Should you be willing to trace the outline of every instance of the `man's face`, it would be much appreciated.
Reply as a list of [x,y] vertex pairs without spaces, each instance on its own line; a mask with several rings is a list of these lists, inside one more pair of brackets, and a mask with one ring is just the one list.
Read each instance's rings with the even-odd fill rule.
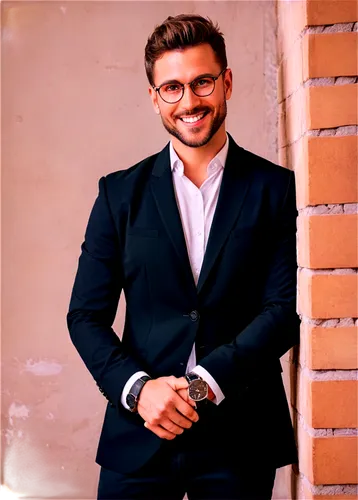
[[[232,77],[231,70],[227,69],[215,82],[215,88],[211,96],[201,97],[194,94],[190,86],[186,85],[182,99],[174,104],[166,103],[151,86],[149,90],[156,113],[160,114],[163,124],[167,131],[185,145],[191,147],[201,147],[208,143],[219,130],[224,127],[224,122],[227,113],[226,100],[230,98],[232,90]],[[167,51],[154,65],[154,83],[157,88],[164,82],[188,83],[202,75],[211,75],[216,77],[225,68],[221,68],[210,45],[205,44],[181,50]],[[193,117],[202,117],[197,121],[189,123],[184,121],[188,116]]]

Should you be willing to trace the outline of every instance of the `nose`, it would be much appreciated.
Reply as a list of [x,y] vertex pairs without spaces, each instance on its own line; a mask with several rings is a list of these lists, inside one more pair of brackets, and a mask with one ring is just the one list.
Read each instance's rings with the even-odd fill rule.
[[184,88],[184,94],[181,100],[181,104],[183,108],[189,111],[196,107],[200,104],[200,97],[199,97],[195,94],[194,93],[191,88],[190,85],[186,84]]

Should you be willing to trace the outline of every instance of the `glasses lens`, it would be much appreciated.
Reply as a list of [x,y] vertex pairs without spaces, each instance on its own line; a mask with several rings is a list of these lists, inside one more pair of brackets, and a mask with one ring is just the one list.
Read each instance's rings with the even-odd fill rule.
[[183,94],[183,90],[181,85],[174,83],[170,83],[172,84],[166,84],[160,87],[159,91],[161,98],[165,101],[169,103],[174,103],[180,100]]
[[203,97],[209,95],[213,92],[215,84],[214,78],[206,77],[204,78],[199,78],[195,80],[192,84],[192,89],[196,95]]

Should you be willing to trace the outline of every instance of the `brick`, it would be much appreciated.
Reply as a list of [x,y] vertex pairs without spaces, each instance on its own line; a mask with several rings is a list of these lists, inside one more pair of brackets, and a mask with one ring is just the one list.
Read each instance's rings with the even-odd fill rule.
[[354,84],[347,84],[345,85],[326,86],[316,87],[313,86],[306,89],[308,106],[307,113],[307,129],[333,128],[341,126],[358,124],[358,105],[357,101],[358,93],[358,85]]
[[350,484],[356,484],[358,481],[358,436],[350,436],[316,437],[310,435],[299,422],[298,427],[298,436],[299,466],[300,470],[309,480],[313,485]]
[[354,369],[358,369],[358,327],[335,327],[337,328],[318,327],[305,323],[301,323],[301,328],[300,357],[302,364],[313,370],[343,369],[347,370]]
[[346,436],[342,437],[322,437],[314,438],[313,454],[314,458],[314,468],[313,472],[315,484],[354,484],[358,482],[358,440],[357,436]]
[[[354,494],[354,495],[339,494],[337,495],[315,495],[311,498],[314,500],[358,500],[358,496]],[[304,500],[309,500],[309,498],[308,498]]]
[[279,104],[279,147],[283,147],[296,141],[308,130],[316,129],[333,128],[343,126],[356,125],[358,122],[358,85],[354,84],[321,86],[312,86],[305,88],[301,86],[293,90],[294,84],[290,90],[290,95],[283,101]]
[[358,500],[358,496],[354,494],[352,495],[343,494],[340,494],[336,495],[315,495],[311,498],[313,498],[313,500]]
[[[357,136],[343,136],[341,137],[310,137],[307,143],[308,165],[310,172],[311,181],[310,186],[310,197],[309,204],[313,205],[329,203],[353,203],[358,201],[357,166]],[[314,173],[318,174],[316,179],[311,179]]]
[[358,423],[357,415],[358,411],[358,382],[355,380],[334,380],[330,381],[311,381],[312,397],[312,427],[317,428],[353,428],[357,427]]
[[308,26],[318,25],[322,25],[353,22],[357,21],[357,5],[356,0],[306,0],[306,21]]
[[299,273],[298,284],[298,306],[299,310],[302,314],[311,318],[322,318],[322,319],[351,317],[356,318],[358,315],[358,303],[357,290],[358,286],[357,274],[315,274],[303,268]]
[[297,202],[299,208],[309,205],[331,204],[338,203],[356,203],[358,199],[357,136],[321,137],[312,137],[304,137],[289,148],[288,157],[296,172],[297,188]]
[[306,375],[304,371],[300,371],[297,404],[298,411],[303,417],[307,425],[316,429],[323,428],[355,428],[358,423],[358,382],[355,380],[313,380]]
[[298,219],[298,262],[300,266],[313,269],[348,268],[353,268],[358,267],[358,215],[352,214],[346,214],[344,215],[314,215],[310,216],[300,215]]
[[356,76],[358,65],[356,55],[356,48],[358,41],[358,37],[356,32],[346,32],[342,33],[305,34],[302,38],[297,38],[288,49],[284,50],[279,67],[279,78],[280,86],[278,98],[280,102],[289,96],[299,88],[302,83],[312,78],[334,77],[347,76]]
[[356,53],[358,40],[357,32],[345,32],[343,33],[334,33],[310,34],[305,36],[303,40],[304,52],[303,77],[305,82],[310,78],[340,76],[356,76],[358,65]]
[[281,105],[281,113],[286,117],[286,131],[281,134],[281,138],[280,147],[294,143],[308,130],[330,128],[335,128],[341,126],[354,125],[358,123],[357,117],[358,113],[357,107],[358,87],[355,83],[347,85],[311,86],[305,88],[301,86],[290,95]]
[[357,500],[357,495],[353,494],[353,495],[344,493],[336,494],[323,495],[319,494],[314,494],[307,483],[303,482],[302,486],[302,490],[303,496],[300,497],[300,500]]

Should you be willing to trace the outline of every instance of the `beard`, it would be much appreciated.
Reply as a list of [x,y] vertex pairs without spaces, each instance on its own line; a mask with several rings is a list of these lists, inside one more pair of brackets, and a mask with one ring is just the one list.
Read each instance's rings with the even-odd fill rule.
[[[175,126],[170,124],[161,114],[162,123],[167,132],[178,139],[183,144],[186,146],[196,148],[204,146],[208,143],[217,132],[219,130],[227,115],[227,106],[225,97],[219,107],[218,113],[211,121],[208,132],[206,134],[202,139],[196,139],[195,136],[200,131],[200,127],[193,127],[188,131],[188,135],[193,134],[192,138],[186,136],[178,130]],[[185,116],[192,116],[197,115],[203,112],[206,114],[210,112],[210,109],[206,108],[194,108],[191,113]]]

